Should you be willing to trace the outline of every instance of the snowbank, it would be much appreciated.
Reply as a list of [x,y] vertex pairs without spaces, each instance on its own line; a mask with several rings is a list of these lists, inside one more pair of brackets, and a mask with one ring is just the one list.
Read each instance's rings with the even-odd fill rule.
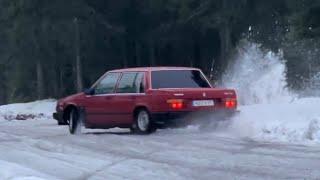
[[247,137],[261,140],[281,141],[297,143],[320,143],[320,112],[319,110],[320,98],[307,98],[305,99],[298,99],[291,103],[275,104],[264,104],[244,106],[240,107],[241,113],[233,119],[233,123],[228,128],[228,132],[234,135],[242,137]]
[[44,100],[27,103],[22,103],[12,104],[0,106],[0,119],[9,120],[23,120],[39,118],[51,118],[54,111],[55,111],[56,101],[57,100],[49,99],[48,100]]

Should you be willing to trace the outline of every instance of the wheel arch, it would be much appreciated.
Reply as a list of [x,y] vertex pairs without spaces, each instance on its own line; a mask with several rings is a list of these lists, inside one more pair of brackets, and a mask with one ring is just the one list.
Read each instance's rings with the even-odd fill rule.
[[137,118],[136,117],[139,111],[143,109],[144,110],[146,110],[149,114],[150,116],[150,113],[149,108],[145,105],[139,105],[135,107],[133,113],[133,118]]
[[63,119],[66,123],[69,118],[70,114],[70,113],[72,109],[76,109],[77,110],[78,109],[76,105],[74,104],[69,104],[64,108],[63,113]]

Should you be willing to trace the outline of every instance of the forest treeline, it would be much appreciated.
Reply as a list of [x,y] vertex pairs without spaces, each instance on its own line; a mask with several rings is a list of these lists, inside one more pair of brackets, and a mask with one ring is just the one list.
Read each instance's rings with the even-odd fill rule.
[[[288,67],[304,66],[305,62],[305,52],[311,56],[309,51],[299,51],[307,46],[317,50],[320,34],[320,0],[169,0],[0,0],[0,104],[47,98],[58,98],[79,91],[94,82],[105,71],[116,68],[140,66],[191,66],[198,67],[208,73],[212,64],[214,64],[215,78],[219,77],[228,64],[233,51],[238,42],[244,38],[261,43],[266,47],[275,50],[282,48],[289,50],[284,52],[288,59]],[[299,74],[306,77],[309,73],[304,71]],[[309,58],[311,63],[315,58]],[[291,73],[300,72],[296,70]],[[314,57],[318,57],[315,52]]]

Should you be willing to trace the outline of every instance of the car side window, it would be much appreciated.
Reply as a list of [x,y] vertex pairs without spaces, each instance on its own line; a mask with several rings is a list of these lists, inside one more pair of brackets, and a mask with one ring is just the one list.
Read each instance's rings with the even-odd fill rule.
[[124,72],[119,82],[118,88],[117,89],[117,93],[143,93],[144,91],[144,73],[142,72]]
[[99,82],[98,83],[95,88],[95,94],[107,94],[114,93],[114,90],[121,73],[109,73]]

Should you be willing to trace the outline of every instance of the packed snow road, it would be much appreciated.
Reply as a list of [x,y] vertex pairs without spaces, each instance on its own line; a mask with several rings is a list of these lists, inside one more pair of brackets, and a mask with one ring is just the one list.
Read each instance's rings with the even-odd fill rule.
[[53,121],[28,121],[1,123],[0,146],[0,164],[1,168],[0,179],[8,179],[22,177],[34,177],[46,179],[215,179],[219,178],[228,179],[313,179],[320,178],[320,147],[312,147],[308,146],[258,142],[248,139],[232,138],[217,134],[201,132],[194,130],[163,130],[149,136],[138,136],[115,130],[111,131],[97,131],[78,136],[69,135],[66,128],[57,126]]
[[[255,138],[233,135],[224,131],[224,127],[213,130],[200,131],[196,126],[183,129],[174,129],[160,130],[154,134],[146,136],[134,135],[129,134],[127,130],[114,129],[110,130],[95,130],[85,131],[85,134],[78,136],[69,135],[67,127],[57,126],[55,121],[49,118],[50,111],[39,119],[20,121],[14,121],[0,120],[0,179],[107,179],[232,179],[320,179],[320,146],[313,144],[295,145],[288,142],[279,142],[260,140]],[[49,102],[36,103],[22,108],[16,105],[12,107],[5,107],[7,113],[12,108],[24,111],[33,112],[37,105],[41,106],[43,111]]]

